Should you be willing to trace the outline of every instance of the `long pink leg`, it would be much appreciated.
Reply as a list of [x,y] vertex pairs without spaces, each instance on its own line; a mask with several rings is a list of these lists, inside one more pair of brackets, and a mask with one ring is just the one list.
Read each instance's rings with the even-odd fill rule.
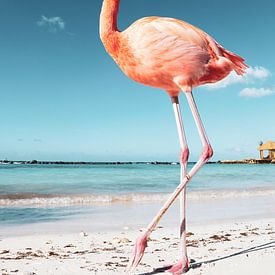
[[145,233],[140,237],[136,240],[134,257],[130,263],[133,269],[138,265],[142,258],[145,249],[147,245],[147,240],[150,235],[155,228],[162,217],[166,212],[179,195],[182,192],[186,185],[190,180],[199,170],[213,155],[213,151],[208,140],[205,130],[198,112],[193,96],[191,91],[186,93],[187,99],[191,109],[191,111],[195,120],[203,146],[203,150],[200,157],[198,161],[192,168],[182,181],[170,196],[154,218],[148,226]]
[[[173,266],[168,271],[174,274],[181,274],[187,272],[189,268],[189,262],[187,257],[186,236],[186,188],[184,188],[181,197],[182,198],[181,203],[182,224],[181,233],[182,255],[182,257],[178,263]],[[205,160],[206,163],[208,160],[213,154],[213,152],[208,139],[202,122],[192,93],[190,90],[190,92],[186,92],[186,96],[193,116],[197,127],[204,150],[202,154],[201,158],[204,158],[203,154],[209,154],[209,158]]]
[[[180,258],[179,262],[172,266],[168,271],[174,274],[180,273],[184,270],[188,270],[189,262],[188,262],[186,242],[186,186],[182,190],[180,197],[180,239],[181,249]],[[180,145],[180,165],[181,169],[180,178],[181,183],[186,176],[187,172],[187,164],[189,155],[189,151],[183,125],[178,98],[179,97],[173,97],[171,98],[175,115],[176,122],[178,133]]]

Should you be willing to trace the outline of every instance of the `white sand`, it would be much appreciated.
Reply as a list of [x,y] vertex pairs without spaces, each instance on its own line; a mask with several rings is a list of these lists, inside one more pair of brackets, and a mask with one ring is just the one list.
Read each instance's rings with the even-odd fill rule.
[[[37,235],[14,236],[0,237],[0,274],[22,274],[26,275],[37,274],[56,274],[60,275],[67,274],[123,274],[129,258],[132,254],[134,240],[140,233],[131,229],[125,228],[118,231],[95,233],[95,232],[75,233],[35,234]],[[210,263],[204,264],[195,269],[190,269],[188,274],[193,275],[198,274],[225,275],[230,274],[239,275],[275,275],[275,218],[267,218],[267,219],[238,222],[232,221],[213,223],[208,222],[201,225],[194,223],[188,226],[189,235],[188,240],[188,247],[189,257],[197,262],[205,261],[227,256],[254,247],[256,249]],[[159,268],[174,263],[178,260],[179,250],[178,227],[165,227],[157,229],[152,235],[144,257],[135,274],[152,272],[154,268]]]

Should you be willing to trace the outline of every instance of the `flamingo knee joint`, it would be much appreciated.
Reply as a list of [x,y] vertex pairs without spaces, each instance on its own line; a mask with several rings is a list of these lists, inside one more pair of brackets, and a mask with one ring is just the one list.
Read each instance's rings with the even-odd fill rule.
[[187,148],[183,149],[182,148],[180,155],[180,164],[186,164],[188,160],[189,156],[189,149]]
[[205,162],[209,160],[213,155],[213,150],[210,144],[207,144],[204,148],[202,154],[202,160]]

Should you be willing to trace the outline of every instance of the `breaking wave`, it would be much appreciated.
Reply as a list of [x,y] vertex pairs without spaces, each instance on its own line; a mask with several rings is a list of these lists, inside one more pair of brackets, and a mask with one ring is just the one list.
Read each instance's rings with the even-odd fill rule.
[[[116,203],[148,203],[161,202],[165,200],[169,197],[169,193],[139,193],[117,194],[51,194],[22,193],[12,194],[0,195],[0,207],[25,206],[43,207],[44,206],[62,206],[85,205],[108,205]],[[224,190],[191,191],[187,192],[187,199],[193,201],[227,199],[242,198],[257,196],[264,196],[275,195],[275,189],[271,188],[260,189],[259,187],[247,190]]]

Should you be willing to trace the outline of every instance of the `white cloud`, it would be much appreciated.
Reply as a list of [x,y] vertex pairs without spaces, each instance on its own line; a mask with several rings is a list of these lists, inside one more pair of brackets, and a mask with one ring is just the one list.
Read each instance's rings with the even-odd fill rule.
[[37,23],[38,26],[42,27],[46,27],[48,30],[49,31],[54,33],[58,31],[61,31],[65,29],[65,24],[64,20],[60,17],[47,17],[43,15],[42,15],[40,20]]
[[256,98],[257,97],[261,97],[270,95],[275,94],[275,89],[267,88],[244,88],[244,89],[240,91],[239,96],[244,97],[252,97]]
[[208,89],[215,89],[224,88],[230,85],[237,84],[244,84],[255,83],[255,82],[260,80],[264,80],[270,76],[271,76],[271,74],[269,70],[265,68],[260,66],[255,66],[257,67],[252,67],[247,69],[245,74],[242,76],[238,75],[234,72],[231,72],[227,77],[222,80],[218,82],[213,84],[208,84],[204,86]]

